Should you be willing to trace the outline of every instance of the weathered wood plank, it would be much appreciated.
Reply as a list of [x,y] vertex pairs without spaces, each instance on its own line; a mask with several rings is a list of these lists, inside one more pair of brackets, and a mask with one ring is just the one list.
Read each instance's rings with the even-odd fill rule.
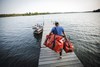
[[81,65],[80,62],[78,62],[75,60],[72,61],[67,62],[63,62],[51,64],[39,65],[39,67],[83,67],[82,63]]

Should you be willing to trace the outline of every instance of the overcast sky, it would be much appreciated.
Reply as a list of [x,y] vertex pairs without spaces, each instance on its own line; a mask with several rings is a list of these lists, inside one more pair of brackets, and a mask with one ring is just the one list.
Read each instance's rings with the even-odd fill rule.
[[96,9],[100,8],[100,0],[0,0],[0,14],[3,13],[19,13],[34,12],[73,12],[76,11],[74,12],[79,11],[87,11]]

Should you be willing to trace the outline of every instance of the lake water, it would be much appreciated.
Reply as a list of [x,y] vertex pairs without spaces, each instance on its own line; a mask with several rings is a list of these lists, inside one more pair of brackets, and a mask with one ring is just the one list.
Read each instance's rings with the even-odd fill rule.
[[46,15],[28,16],[24,16],[12,17],[8,17],[0,18],[0,67],[37,67],[38,63],[39,54],[40,50],[41,37],[37,38],[39,37],[34,36],[32,26],[36,24],[37,23],[42,24],[43,22],[46,23],[50,23],[55,21],[59,21],[60,25],[65,28],[64,29],[68,37],[70,37],[71,42],[72,41],[75,48],[75,52],[78,57],[80,60],[84,65],[84,67],[99,67],[100,63],[100,13],[74,13],[70,14],[56,14]]

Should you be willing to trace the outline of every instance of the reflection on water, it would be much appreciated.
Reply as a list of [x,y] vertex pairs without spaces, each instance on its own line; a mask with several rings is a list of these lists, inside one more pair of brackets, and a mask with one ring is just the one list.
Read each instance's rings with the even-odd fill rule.
[[43,16],[44,17],[44,21],[47,23],[51,22],[52,20],[61,22],[60,23],[60,25],[64,27],[65,31],[70,38],[73,43],[75,48],[75,52],[76,54],[82,62],[83,63],[85,67],[99,67],[100,63],[100,18],[100,13],[75,13],[71,14],[62,14],[44,15],[32,16],[12,17],[0,18],[0,67],[37,67],[38,63],[39,53],[40,49],[41,37],[42,33],[40,36],[36,34],[33,34],[32,26],[37,23],[41,22],[42,24],[43,20]]
[[[32,25],[34,25],[35,21],[34,22],[34,24],[33,21],[29,19],[31,19],[31,17],[8,17],[6,18],[0,18],[0,67],[37,67],[38,65],[38,61],[40,49],[41,37],[37,38],[34,38],[33,29],[32,30]],[[37,20],[36,22],[38,22]],[[24,19],[25,18],[27,19]]]
[[37,34],[33,32],[34,37],[38,40],[36,41],[39,42],[40,41],[42,37],[42,33],[38,34]]

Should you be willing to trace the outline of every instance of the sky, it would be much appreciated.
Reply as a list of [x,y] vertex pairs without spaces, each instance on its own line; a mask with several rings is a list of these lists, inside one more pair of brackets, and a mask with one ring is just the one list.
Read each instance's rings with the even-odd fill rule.
[[4,14],[15,13],[19,13],[34,12],[74,12],[89,11],[94,10],[100,8],[100,0],[0,0],[0,14]]

